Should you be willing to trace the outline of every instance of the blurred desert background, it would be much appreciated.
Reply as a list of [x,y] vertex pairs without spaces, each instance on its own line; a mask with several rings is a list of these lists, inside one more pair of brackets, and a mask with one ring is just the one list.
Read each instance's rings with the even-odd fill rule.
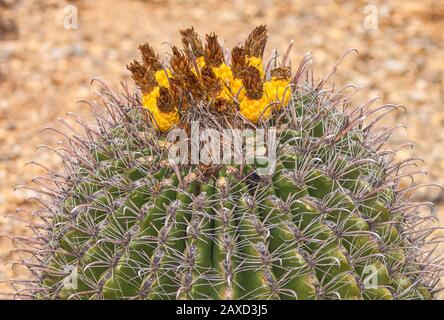
[[[166,43],[179,43],[178,29],[193,25],[199,33],[214,31],[230,46],[242,41],[257,24],[267,24],[271,33],[266,52],[269,56],[272,49],[285,50],[290,40],[295,41],[291,56],[294,65],[309,51],[313,52],[315,77],[320,78],[329,72],[339,58],[350,48],[357,48],[359,55],[351,54],[341,65],[335,77],[337,87],[352,83],[364,88],[355,96],[356,106],[375,96],[381,96],[377,104],[392,103],[407,106],[407,111],[394,112],[385,122],[391,125],[405,124],[407,129],[396,130],[390,141],[394,145],[411,142],[416,146],[412,150],[404,148],[399,154],[399,158],[422,157],[426,163],[421,167],[429,174],[417,178],[420,182],[444,185],[444,2],[440,0],[388,0],[384,1],[282,0],[181,0],[81,0],[73,1],[51,0],[0,0],[0,235],[4,235],[0,240],[0,281],[17,277],[23,270],[11,267],[10,262],[16,258],[10,251],[13,247],[10,237],[30,234],[19,220],[7,217],[27,218],[15,208],[34,209],[36,204],[26,199],[37,195],[32,191],[22,189],[14,191],[14,186],[29,183],[33,177],[44,172],[37,167],[24,165],[30,161],[37,161],[53,168],[59,166],[58,159],[48,150],[35,148],[40,144],[55,145],[60,138],[54,134],[39,132],[46,127],[59,127],[58,118],[67,118],[67,112],[74,112],[88,117],[89,107],[76,102],[81,99],[93,100],[97,85],[90,86],[91,79],[98,77],[117,90],[120,82],[131,80],[125,67],[128,62],[138,56],[137,45],[148,40],[162,55],[170,49]],[[444,225],[444,195],[439,188],[428,188],[418,192],[418,200],[436,202],[437,214]],[[77,11],[78,29],[67,28],[67,15],[74,13],[73,8]],[[10,298],[11,286],[0,282],[0,298]]]

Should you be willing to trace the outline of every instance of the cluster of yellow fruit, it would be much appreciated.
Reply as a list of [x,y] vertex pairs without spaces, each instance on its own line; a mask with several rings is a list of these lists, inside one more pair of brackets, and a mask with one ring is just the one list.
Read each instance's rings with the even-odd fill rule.
[[143,94],[142,103],[145,108],[149,110],[152,120],[160,131],[164,132],[170,130],[172,126],[178,124],[180,120],[178,110],[174,109],[173,111],[167,112],[162,112],[158,107],[158,100],[160,93],[160,87],[169,88],[169,82],[168,78],[172,74],[165,69],[161,69],[155,72],[155,77],[157,85],[150,92]]
[[234,48],[231,52],[231,64],[226,63],[222,48],[217,40],[217,36],[213,34],[206,36],[207,42],[204,46],[192,27],[181,32],[184,51],[179,50],[175,47],[168,67],[163,66],[151,47],[147,44],[140,46],[143,59],[142,63],[135,61],[128,66],[137,85],[141,88],[143,95],[142,106],[148,110],[152,121],[160,132],[164,132],[179,124],[182,112],[186,112],[193,105],[198,105],[199,100],[213,105],[217,111],[239,111],[241,115],[253,123],[269,119],[273,112],[288,104],[291,95],[290,84],[290,68],[285,66],[276,67],[269,72],[265,72],[263,61],[263,55],[267,38],[267,31],[265,26],[258,26],[249,36],[243,45]]

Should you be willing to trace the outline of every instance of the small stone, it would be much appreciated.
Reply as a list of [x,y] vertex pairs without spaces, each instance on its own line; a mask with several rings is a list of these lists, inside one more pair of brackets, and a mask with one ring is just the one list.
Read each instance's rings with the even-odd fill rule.
[[386,60],[384,64],[387,70],[397,74],[400,74],[406,71],[406,65],[402,62],[398,60],[392,59],[388,59],[390,60]]

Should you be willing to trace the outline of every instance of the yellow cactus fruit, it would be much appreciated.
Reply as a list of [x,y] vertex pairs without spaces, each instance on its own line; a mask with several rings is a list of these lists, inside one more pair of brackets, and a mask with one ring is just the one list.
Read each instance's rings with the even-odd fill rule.
[[291,96],[291,87],[290,89],[291,80],[290,82],[291,72],[290,67],[281,66],[274,69],[270,72],[271,76],[271,80],[265,84],[265,89],[266,93],[270,100],[278,103],[276,106],[278,110],[283,106],[287,105]]
[[236,92],[230,92],[231,87],[234,82],[234,78],[230,67],[224,63],[223,63],[218,66],[212,68],[213,71],[222,84],[222,89],[218,97],[223,99],[230,100],[231,98],[235,93]]
[[276,105],[279,110],[283,106],[287,105],[291,96],[291,91],[289,86],[291,81],[286,80],[272,79],[271,81],[267,81],[264,85],[264,90],[266,94],[267,98],[270,103],[274,102],[279,104]]
[[157,128],[160,132],[165,132],[171,129],[174,125],[178,124],[180,120],[178,110],[175,108],[170,110],[168,109],[159,108],[158,106],[161,96],[160,92],[163,91],[163,87],[156,87],[150,93],[143,95],[143,107],[147,109],[150,113],[150,116],[153,123]]
[[247,58],[248,64],[256,68],[260,73],[261,78],[263,78],[265,74],[264,71],[263,63],[262,58],[253,56]]
[[270,105],[268,98],[264,95],[263,97],[257,100],[253,99],[247,97],[241,101],[239,106],[240,112],[243,116],[252,122],[257,124],[261,120],[265,120],[269,119],[272,113],[272,105]]
[[171,71],[162,69],[155,72],[155,78],[158,85],[167,88],[169,88],[169,82],[168,78],[171,77]]
[[233,75],[230,67],[224,63],[223,63],[216,67],[213,67],[213,71],[220,80],[224,83],[228,85],[231,81],[232,83]]
[[196,59],[196,63],[199,69],[202,69],[205,65],[205,60],[203,56],[201,56]]
[[257,123],[261,120],[267,120],[270,116],[272,111],[271,107],[269,103],[269,98],[264,93],[264,84],[262,79],[260,75],[260,71],[256,68],[250,65],[246,67],[245,72],[242,73],[242,83],[245,89],[245,97],[240,101],[239,106],[240,113],[246,118],[252,122]]

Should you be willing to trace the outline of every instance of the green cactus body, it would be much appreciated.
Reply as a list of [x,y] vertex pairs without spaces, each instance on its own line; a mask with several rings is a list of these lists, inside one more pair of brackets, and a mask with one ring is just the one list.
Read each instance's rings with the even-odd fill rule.
[[[388,136],[363,125],[363,112],[341,111],[331,93],[311,84],[290,88],[291,95],[287,104],[275,112],[277,116],[259,124],[264,128],[277,128],[278,140],[275,170],[268,174],[259,174],[260,162],[203,166],[199,164],[172,164],[168,158],[169,143],[165,133],[159,131],[135,105],[140,105],[139,97],[103,95],[111,116],[97,119],[100,133],[85,127],[91,138],[84,140],[80,151],[69,155],[69,178],[48,210],[51,214],[45,235],[47,250],[37,254],[42,268],[35,272],[35,297],[46,299],[428,299],[433,297],[434,273],[427,271],[431,264],[426,263],[413,231],[418,207],[408,199],[397,178],[402,164],[392,162],[390,153],[379,151]],[[201,106],[202,119],[222,112]],[[66,279],[76,270],[76,283],[67,285]],[[236,118],[229,125],[236,127]]]

